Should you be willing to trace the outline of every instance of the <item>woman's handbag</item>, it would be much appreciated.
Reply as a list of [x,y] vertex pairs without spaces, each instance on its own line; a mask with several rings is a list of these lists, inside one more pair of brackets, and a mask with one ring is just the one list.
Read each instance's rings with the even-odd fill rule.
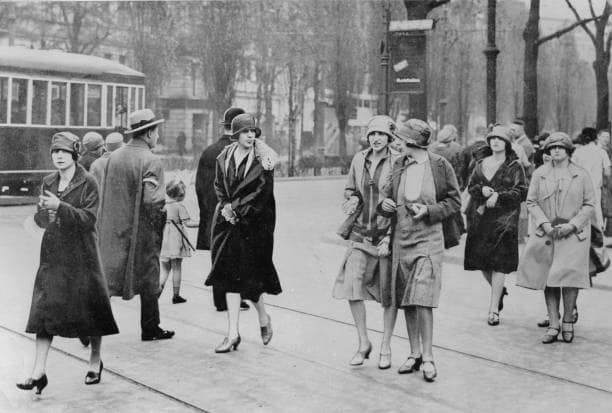
[[354,225],[362,211],[363,207],[363,202],[360,201],[353,213],[349,215],[346,219],[341,225],[337,231],[337,234],[342,238],[346,240],[348,239],[350,235]]

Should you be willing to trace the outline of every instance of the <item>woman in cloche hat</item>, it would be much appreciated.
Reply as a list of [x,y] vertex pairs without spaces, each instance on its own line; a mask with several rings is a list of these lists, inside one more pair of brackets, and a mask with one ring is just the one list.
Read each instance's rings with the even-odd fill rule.
[[[390,270],[390,232],[391,220],[379,214],[374,207],[384,199],[383,188],[389,178],[395,157],[389,148],[396,126],[390,116],[373,116],[368,123],[366,137],[370,148],[357,153],[352,160],[344,193],[343,211],[348,217],[340,235],[349,241],[349,246],[333,288],[333,298],[348,300],[357,330],[359,347],[349,364],[353,366],[361,365],[369,356],[372,346],[367,333],[365,300],[374,300],[381,303],[381,283],[389,278]],[[379,369],[388,369],[391,365],[391,357],[390,340],[393,328],[386,328],[380,352]],[[385,309],[385,326],[394,324],[396,311],[390,311],[388,305]]]
[[225,353],[237,349],[241,341],[239,333],[239,314],[241,298],[252,301],[258,313],[261,335],[263,344],[267,345],[272,337],[271,319],[265,308],[263,294],[279,294],[282,290],[272,259],[275,221],[275,202],[273,192],[274,168],[277,161],[277,154],[259,138],[262,131],[257,127],[254,115],[244,113],[237,116],[232,120],[232,131],[235,142],[225,147],[217,159],[216,168],[215,190],[219,201],[213,220],[211,251],[213,265],[205,284],[219,291],[225,291],[228,310],[228,331],[224,340],[214,351],[218,353]]
[[47,386],[46,363],[53,336],[71,337],[90,337],[91,351],[88,371],[85,377],[85,385],[100,383],[103,364],[100,358],[101,336],[119,333],[111,309],[106,280],[101,269],[96,238],[96,218],[98,207],[98,187],[93,176],[77,163],[80,145],[78,137],[69,132],[59,132],[52,136],[51,157],[57,171],[44,178],[40,198],[34,219],[38,226],[45,229],[41,245],[40,264],[35,280],[31,306],[26,332],[36,334],[36,357],[30,378],[16,386],[24,390],[36,389],[38,395]]
[[[568,135],[561,132],[553,132],[545,141],[544,150],[551,158],[551,162],[546,163],[536,170],[530,184],[526,202],[531,218],[530,236],[521,259],[517,276],[517,285],[530,289],[543,290],[549,318],[549,326],[541,341],[545,344],[556,342],[560,331],[564,342],[571,343],[574,337],[574,310],[579,289],[590,288],[589,269],[591,234],[591,220],[593,216],[596,197],[592,182],[588,172],[574,163],[571,159],[574,146]],[[559,307],[562,296],[563,300],[563,318],[560,319]]]
[[382,303],[384,307],[400,308],[404,309],[411,353],[399,370],[399,374],[412,373],[422,369],[424,379],[430,383],[436,378],[437,372],[433,357],[433,311],[438,305],[441,288],[441,275],[444,249],[458,245],[460,234],[456,218],[460,208],[460,198],[457,180],[451,164],[442,157],[427,151],[433,131],[426,122],[414,118],[399,125],[394,134],[401,146],[402,154],[395,162],[391,175],[391,184],[385,186],[385,198],[379,205],[379,212],[394,219],[391,247],[392,255],[390,283],[380,287],[389,294],[382,293]]
[[519,259],[518,243],[520,206],[524,200],[527,192],[527,182],[524,170],[513,149],[508,130],[505,126],[495,126],[487,136],[488,155],[476,164],[467,187],[470,195],[470,202],[466,210],[467,224],[467,234],[464,258],[464,269],[472,271],[480,270],[491,288],[487,322],[493,327],[499,324],[499,313],[503,307],[503,297],[508,294],[504,285],[506,275],[516,271]]

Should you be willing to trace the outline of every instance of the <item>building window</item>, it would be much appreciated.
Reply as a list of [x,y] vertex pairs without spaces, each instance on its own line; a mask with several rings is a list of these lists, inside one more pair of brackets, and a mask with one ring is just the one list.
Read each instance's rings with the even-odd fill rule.
[[47,120],[47,110],[48,88],[48,81],[34,80],[33,83],[32,110],[31,120],[32,118],[32,124],[36,124],[41,125],[46,124]]
[[65,125],[66,121],[66,104],[67,84],[64,82],[52,82],[51,95],[51,125]]
[[11,114],[10,122],[14,124],[26,124],[27,102],[27,97],[28,79],[17,79],[13,78],[12,83],[12,91]]
[[136,97],[137,97],[136,92],[136,88],[132,87],[130,89],[130,100],[129,111],[130,113],[136,110],[137,110],[137,106]]
[[7,123],[8,88],[8,78],[4,77],[0,77],[0,123]]
[[101,101],[102,85],[88,85],[87,92],[87,126],[101,126]]
[[107,86],[106,87],[106,123],[107,127],[111,127],[113,124],[113,112],[114,114],[113,105],[113,86],[109,85]]
[[128,88],[126,87],[117,86],[115,89],[116,96],[115,94],[115,125],[120,127],[127,128],[127,121],[128,99]]
[[84,126],[84,116],[85,94],[85,85],[77,83],[71,83],[70,92],[70,126]]
[[144,88],[138,88],[138,95],[139,109],[144,109],[145,106],[144,101]]

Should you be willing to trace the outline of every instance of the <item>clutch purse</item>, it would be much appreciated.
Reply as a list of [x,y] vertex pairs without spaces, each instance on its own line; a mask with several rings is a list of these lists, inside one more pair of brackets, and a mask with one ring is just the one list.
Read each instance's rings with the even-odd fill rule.
[[337,234],[342,238],[346,240],[348,239],[350,235],[354,225],[362,211],[363,207],[363,202],[359,202],[358,206],[353,213],[349,215],[341,225],[337,231]]

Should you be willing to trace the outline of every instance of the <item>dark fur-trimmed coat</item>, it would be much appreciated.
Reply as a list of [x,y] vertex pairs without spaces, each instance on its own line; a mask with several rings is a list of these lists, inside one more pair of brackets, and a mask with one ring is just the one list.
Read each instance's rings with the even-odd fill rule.
[[[227,146],[217,159],[216,168],[215,190],[218,200],[213,220],[211,251],[212,263],[211,271],[205,283],[226,292],[241,293],[242,297],[257,302],[261,293],[278,294],[282,291],[276,270],[272,260],[276,212],[273,191],[273,178],[276,155],[272,149],[257,139],[256,146],[246,165],[246,174],[240,183],[232,190],[227,172],[229,162],[238,143]],[[232,210],[238,215],[238,221],[235,225],[226,221],[220,213],[225,204],[231,204]]]

